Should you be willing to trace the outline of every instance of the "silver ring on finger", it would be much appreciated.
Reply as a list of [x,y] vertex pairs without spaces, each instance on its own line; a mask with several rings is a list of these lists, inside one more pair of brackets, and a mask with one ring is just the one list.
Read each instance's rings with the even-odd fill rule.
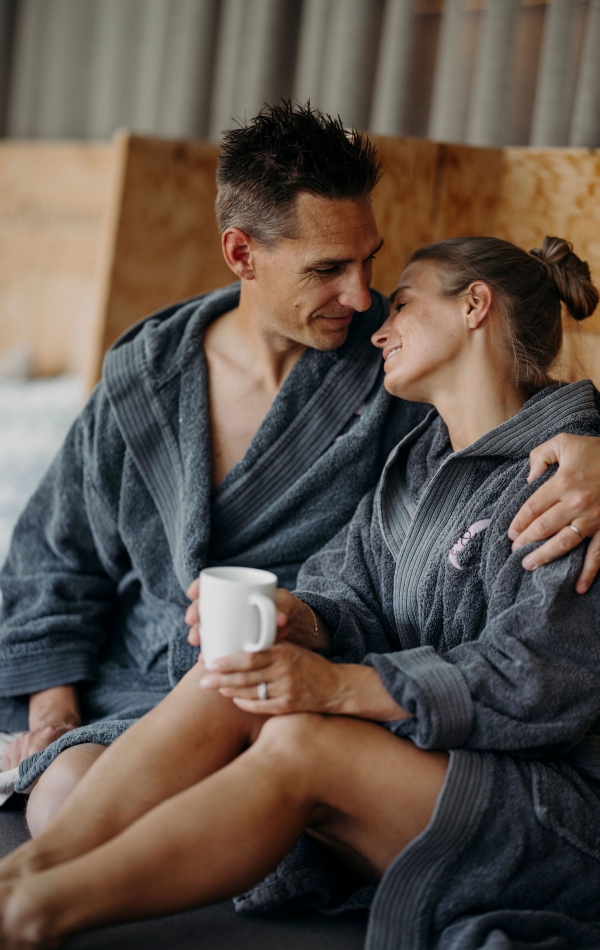
[[261,701],[267,701],[268,697],[267,683],[263,681],[258,684],[257,688],[258,698]]
[[580,536],[582,540],[585,540],[585,536],[577,526],[572,522],[567,526],[569,527]]

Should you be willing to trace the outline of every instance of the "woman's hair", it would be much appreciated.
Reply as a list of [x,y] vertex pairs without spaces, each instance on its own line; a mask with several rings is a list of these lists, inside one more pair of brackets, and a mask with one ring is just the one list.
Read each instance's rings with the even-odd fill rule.
[[558,354],[562,343],[561,301],[574,320],[583,320],[595,310],[600,296],[591,279],[588,264],[576,256],[570,243],[558,237],[545,237],[541,247],[527,252],[509,242],[491,237],[446,239],[423,247],[414,252],[409,261],[429,260],[436,263],[443,273],[442,284],[444,296],[455,297],[466,291],[473,281],[482,281],[489,285],[506,320],[509,345],[514,355],[518,384],[527,392],[534,392],[549,384],[548,370]]

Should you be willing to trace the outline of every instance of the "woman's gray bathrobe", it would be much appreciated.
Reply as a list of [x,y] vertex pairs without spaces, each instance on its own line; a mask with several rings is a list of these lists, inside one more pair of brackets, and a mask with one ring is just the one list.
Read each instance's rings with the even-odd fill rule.
[[64,746],[83,741],[109,742],[133,719],[154,706],[195,661],[197,654],[187,643],[185,589],[203,566],[217,563],[257,566],[277,572],[281,584],[293,588],[300,564],[334,535],[352,515],[364,492],[376,484],[390,448],[424,416],[427,409],[390,399],[382,387],[382,359],[369,340],[388,314],[389,301],[373,290],[371,310],[355,316],[345,345],[331,352],[307,351],[291,371],[242,461],[231,470],[217,490],[211,493],[211,461],[206,369],[201,339],[208,322],[239,303],[238,284],[161,312],[129,331],[106,357],[102,381],[72,429],[63,448],[18,522],[0,583],[4,601],[0,632],[0,729],[27,728],[27,694],[57,685],[78,682],[84,723],[104,719],[106,723],[69,734],[21,766],[21,789]]
[[[374,665],[391,695],[412,717],[387,726],[423,749],[453,750],[444,787],[429,827],[396,858],[381,882],[372,902],[367,950],[526,950],[569,950],[600,947],[600,629],[600,582],[582,597],[573,591],[584,554],[584,544],[552,564],[528,573],[521,566],[523,551],[511,553],[507,530],[515,513],[540,482],[527,485],[528,453],[535,445],[561,431],[597,434],[593,386],[585,381],[539,393],[513,418],[463,450],[452,455],[446,428],[434,410],[392,453],[377,490],[365,496],[349,526],[301,569],[298,594],[331,625],[337,659]],[[310,894],[317,904],[321,882],[315,857],[309,874],[305,841],[272,876],[237,902],[243,911]]]

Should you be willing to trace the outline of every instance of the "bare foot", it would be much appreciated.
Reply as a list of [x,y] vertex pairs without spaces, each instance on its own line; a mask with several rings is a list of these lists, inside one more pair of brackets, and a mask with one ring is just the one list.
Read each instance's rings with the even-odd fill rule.
[[24,844],[0,861],[0,883],[14,881],[45,869],[50,866],[51,860],[44,858],[35,842],[29,841]]
[[54,950],[62,945],[65,935],[59,933],[48,897],[49,892],[45,879],[47,875],[42,874],[30,876],[24,880],[0,883],[0,913],[2,921],[0,928],[0,950]]

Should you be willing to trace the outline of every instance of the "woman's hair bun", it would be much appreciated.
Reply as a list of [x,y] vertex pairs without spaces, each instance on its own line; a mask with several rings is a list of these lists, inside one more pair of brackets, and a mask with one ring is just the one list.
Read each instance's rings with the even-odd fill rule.
[[574,254],[572,243],[557,237],[546,236],[540,248],[531,249],[530,254],[543,264],[550,280],[554,286],[558,295],[573,318],[582,321],[593,313],[599,301],[599,293],[592,281],[588,264]]

